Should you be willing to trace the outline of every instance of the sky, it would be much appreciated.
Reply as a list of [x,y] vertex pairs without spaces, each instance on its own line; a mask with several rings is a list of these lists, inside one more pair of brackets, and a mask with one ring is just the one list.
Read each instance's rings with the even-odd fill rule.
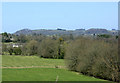
[[116,2],[3,2],[2,5],[2,32],[14,33],[15,32],[22,29],[29,29],[33,30],[38,29],[55,29],[60,28],[70,30],[80,29],[99,28],[104,28],[109,30],[112,29],[118,29],[118,3]]

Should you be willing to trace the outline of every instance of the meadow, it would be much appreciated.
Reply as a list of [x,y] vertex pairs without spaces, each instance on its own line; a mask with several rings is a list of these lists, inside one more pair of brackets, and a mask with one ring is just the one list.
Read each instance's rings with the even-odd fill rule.
[[[2,73],[2,80],[5,81],[56,81],[57,78],[57,81],[106,81],[101,79],[96,78],[83,75],[76,72],[70,71],[65,67],[64,68],[65,64],[63,59],[46,59],[40,58],[36,56],[15,56],[3,55],[2,58],[2,68],[3,66]],[[22,67],[28,67],[28,66],[30,67],[31,66],[32,68],[19,68]],[[54,66],[62,66],[62,68],[56,67]],[[45,67],[46,66],[48,67]],[[10,67],[12,68],[9,68]],[[49,68],[50,67],[52,68]]]
[[43,67],[41,66],[55,67],[56,66],[65,67],[64,60],[62,59],[49,59],[41,58],[37,56],[17,56],[13,55],[11,56],[3,55],[2,58],[2,66],[5,67],[27,67],[38,66]]
[[57,75],[58,77],[58,81],[102,81],[101,79],[97,79],[92,77],[85,76],[83,75],[75,73],[77,72],[73,72],[66,70],[62,69],[48,68],[23,68],[21,69],[3,69],[3,81],[56,81]]

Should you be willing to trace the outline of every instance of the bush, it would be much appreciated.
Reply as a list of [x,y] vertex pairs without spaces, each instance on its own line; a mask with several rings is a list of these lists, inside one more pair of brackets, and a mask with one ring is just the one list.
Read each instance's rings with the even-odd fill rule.
[[9,54],[12,55],[13,51],[13,49],[14,48],[10,47],[8,49]]
[[103,34],[101,35],[97,35],[98,37],[105,38],[110,38],[111,36],[112,35]]
[[13,48],[13,53],[15,53],[15,55],[21,55],[22,52],[20,47],[17,47]]
[[0,51],[2,51],[2,56],[3,54],[4,56],[4,53],[8,51],[7,49],[7,45],[3,43],[2,44],[2,50],[0,48]]

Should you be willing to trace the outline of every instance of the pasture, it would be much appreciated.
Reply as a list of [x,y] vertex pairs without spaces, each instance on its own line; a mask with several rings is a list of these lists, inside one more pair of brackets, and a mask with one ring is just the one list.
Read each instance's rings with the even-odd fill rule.
[[[92,77],[87,76],[80,74],[78,74],[78,73],[67,70],[66,66],[65,68],[64,60],[62,59],[48,59],[40,58],[36,56],[11,56],[3,55],[2,58],[2,68],[3,66],[2,73],[2,80],[5,81],[56,81],[57,77],[58,79],[58,81],[104,81],[106,80],[99,79]],[[55,66],[60,66],[63,68],[55,68]],[[25,67],[30,67],[31,65],[31,68],[27,68]],[[9,68],[10,67],[12,68]],[[50,67],[52,68],[49,68]]]
[[5,67],[30,67],[34,66],[32,67],[37,66],[43,67],[41,66],[55,67],[56,66],[65,67],[64,60],[62,59],[48,59],[40,58],[36,56],[17,56],[13,55],[11,56],[3,55],[2,58],[2,66]]
[[21,69],[3,69],[3,81],[7,81],[5,80],[10,81],[56,81],[57,75],[58,77],[58,81],[102,81],[102,80],[91,77],[86,76],[79,74],[75,73],[77,72],[72,72],[64,69],[48,68],[25,68]]

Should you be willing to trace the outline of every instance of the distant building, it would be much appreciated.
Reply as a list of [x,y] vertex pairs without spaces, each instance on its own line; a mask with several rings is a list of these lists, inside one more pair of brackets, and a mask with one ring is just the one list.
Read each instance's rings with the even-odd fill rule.
[[20,44],[12,44],[11,43],[12,47],[18,47],[16,48],[21,47],[23,46]]
[[17,45],[13,44],[13,47],[20,47]]

